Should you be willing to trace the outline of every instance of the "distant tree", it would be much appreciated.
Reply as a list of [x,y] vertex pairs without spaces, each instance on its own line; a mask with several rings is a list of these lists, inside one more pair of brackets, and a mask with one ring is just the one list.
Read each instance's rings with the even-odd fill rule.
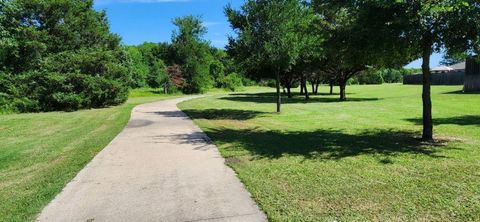
[[298,80],[299,75],[291,70],[292,71],[287,72],[281,76],[281,85],[286,88],[287,97],[290,98],[294,97],[293,96],[291,90],[293,88],[296,86],[298,87],[299,86],[295,84],[299,81]]
[[221,61],[214,59],[210,65],[210,76],[214,79],[216,86],[217,87],[221,87],[221,81],[225,76],[225,69],[224,65]]
[[277,112],[281,112],[281,101],[280,86],[281,76],[289,71],[296,62],[299,57],[301,48],[301,33],[296,29],[302,24],[302,20],[305,16],[305,7],[297,0],[267,0],[263,1],[247,0],[239,11],[227,6],[225,11],[229,21],[237,34],[237,38],[230,38],[229,50],[239,63],[243,63],[243,66],[254,66],[253,71],[258,74],[261,70],[273,74],[268,77],[275,79],[276,85],[276,92]]
[[402,70],[396,69],[392,69],[389,68],[385,69],[381,69],[377,71],[382,77],[384,83],[401,83],[403,80]]
[[151,63],[150,69],[147,78],[147,82],[150,87],[154,88],[158,88],[162,86],[166,80],[168,82],[168,78],[165,69],[166,71],[166,66],[162,59],[154,59]]
[[213,86],[213,79],[210,75],[210,65],[213,59],[212,55],[211,55],[209,43],[204,40],[203,37],[207,30],[202,24],[202,22],[199,17],[189,16],[175,18],[172,23],[177,26],[177,30],[173,32],[172,39],[172,49],[174,53],[174,63],[178,64],[182,67],[182,72],[186,82],[185,87],[182,88],[185,93],[200,93],[204,92]]
[[126,48],[132,62],[132,87],[135,88],[142,87],[146,87],[147,85],[147,79],[149,75],[150,71],[150,68],[147,62],[145,61],[141,52],[136,46],[130,46]]
[[394,9],[384,8],[375,1],[341,1],[313,0],[312,2],[318,17],[319,26],[323,27],[325,38],[323,46],[324,54],[324,72],[328,73],[332,78],[332,83],[338,83],[340,90],[340,100],[346,100],[346,86],[349,79],[372,67],[380,67],[391,66],[395,67],[403,65],[408,58],[399,59],[405,52],[398,50],[398,54],[393,55],[390,51],[395,50],[399,47],[392,39],[397,33],[392,32],[389,24],[384,22],[391,20],[396,12]]
[[162,57],[168,55],[168,51],[166,52],[162,51],[167,49],[161,48],[165,45],[155,43],[145,42],[137,47],[141,53],[145,64],[148,65],[148,72],[146,76],[146,81],[149,87],[156,88],[161,87],[167,78],[165,71],[166,67],[165,63],[162,59]]
[[356,80],[356,83],[361,84],[368,84],[366,85],[373,84],[382,84],[384,81],[382,76],[380,72],[378,72],[378,70],[371,68],[372,69],[367,69],[363,71],[355,77],[351,79]]

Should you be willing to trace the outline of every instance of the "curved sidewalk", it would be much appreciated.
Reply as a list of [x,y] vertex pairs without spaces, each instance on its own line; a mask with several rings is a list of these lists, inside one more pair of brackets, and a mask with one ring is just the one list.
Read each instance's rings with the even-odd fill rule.
[[132,112],[132,116],[126,128],[79,173],[47,207],[45,207],[36,221],[77,221],[81,222],[104,221],[241,221],[266,221],[265,216],[259,209],[233,171],[226,166],[215,145],[209,143],[208,137],[182,112],[176,107],[177,103],[193,98],[186,97],[177,99],[163,101],[137,106]]

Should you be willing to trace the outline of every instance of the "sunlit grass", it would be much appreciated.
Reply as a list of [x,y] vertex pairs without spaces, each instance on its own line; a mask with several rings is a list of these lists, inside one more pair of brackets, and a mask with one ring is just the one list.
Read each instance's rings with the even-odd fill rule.
[[26,114],[20,114],[0,115],[0,221],[30,221],[76,174],[82,168],[121,131],[129,119],[131,110],[135,105],[171,98],[176,95],[163,95],[152,89],[132,90],[130,98],[125,104],[111,108],[84,110],[73,112],[57,112]]
[[434,144],[421,143],[421,87],[394,84],[377,86],[347,86],[348,102],[338,102],[338,95],[329,96],[325,86],[320,89],[322,95],[314,96],[307,102],[299,94],[291,99],[284,98],[282,114],[274,113],[275,107],[274,89],[265,88],[254,92],[233,93],[229,95],[217,95],[185,102],[180,105],[211,138],[219,147],[228,164],[236,171],[271,221],[480,221],[480,94],[462,94],[457,92],[462,86],[434,86],[432,90],[435,133],[438,142]]

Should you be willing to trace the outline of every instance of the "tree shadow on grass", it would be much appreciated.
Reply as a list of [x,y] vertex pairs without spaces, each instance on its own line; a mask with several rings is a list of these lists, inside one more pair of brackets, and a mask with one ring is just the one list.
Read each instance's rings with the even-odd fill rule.
[[407,132],[391,130],[367,130],[354,134],[347,134],[337,130],[318,130],[311,132],[295,132],[265,131],[257,129],[244,129],[240,130],[228,129],[211,129],[206,131],[208,136],[219,145],[227,143],[232,145],[225,148],[230,151],[239,152],[245,149],[256,158],[265,158],[274,159],[279,158],[285,155],[301,156],[307,159],[333,160],[362,155],[377,155],[382,159],[378,161],[385,164],[393,162],[388,157],[394,156],[400,154],[410,154],[425,155],[434,158],[443,158],[445,157],[437,154],[439,147],[446,144],[440,144],[424,143],[415,137],[416,135],[411,132]]
[[465,92],[462,90],[455,90],[457,91],[453,91],[444,93],[442,94],[461,94],[459,95],[468,94],[466,95],[471,94],[480,94],[480,91],[470,92]]
[[[434,125],[451,124],[464,126],[469,125],[475,125],[480,126],[480,116],[476,115],[465,115],[463,116],[452,117],[442,118],[434,118],[433,121]],[[406,119],[407,121],[412,122],[418,125],[422,125],[424,121],[420,118],[412,118],[410,119]]]
[[198,119],[219,120],[245,120],[252,119],[256,117],[267,113],[264,112],[247,110],[223,109],[206,109],[202,110],[198,109],[185,109],[181,111],[171,111],[153,112],[149,112],[151,113],[167,117],[189,117],[193,119]]
[[[378,98],[357,98],[347,97],[347,101],[342,101],[337,98],[327,97],[319,97],[311,94],[310,100],[306,100],[303,96],[297,95],[290,98],[283,96],[282,99],[282,103],[288,104],[293,103],[312,103],[321,102],[325,103],[340,102],[357,102],[370,101],[374,101],[381,100]],[[230,96],[222,97],[219,99],[241,102],[267,103],[275,103],[276,93],[262,93],[246,94],[244,93],[240,94],[230,94]]]
[[186,109],[182,111],[187,114],[187,115],[193,119],[198,119],[221,120],[245,120],[252,119],[256,117],[267,113],[264,112],[248,110],[223,109],[206,109],[202,110],[196,109]]

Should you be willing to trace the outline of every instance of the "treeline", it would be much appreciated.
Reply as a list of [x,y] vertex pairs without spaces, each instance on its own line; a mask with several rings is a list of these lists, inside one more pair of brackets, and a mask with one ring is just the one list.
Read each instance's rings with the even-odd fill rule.
[[414,74],[421,73],[421,70],[415,69],[410,69],[402,68],[398,69],[386,68],[381,68],[379,69],[368,69],[362,72],[350,80],[350,84],[358,84],[365,85],[372,84],[395,83],[402,83],[405,76]]
[[242,86],[251,82],[237,73],[238,69],[225,51],[211,46],[209,42],[203,39],[203,36],[207,31],[200,18],[192,16],[185,17],[177,18],[173,21],[177,29],[172,33],[172,43],[145,43],[138,46],[128,46],[127,50],[132,62],[133,73],[131,87],[135,88],[142,87],[163,88],[166,93],[173,92],[179,90],[185,93],[202,93],[213,87],[226,88],[233,91]]

